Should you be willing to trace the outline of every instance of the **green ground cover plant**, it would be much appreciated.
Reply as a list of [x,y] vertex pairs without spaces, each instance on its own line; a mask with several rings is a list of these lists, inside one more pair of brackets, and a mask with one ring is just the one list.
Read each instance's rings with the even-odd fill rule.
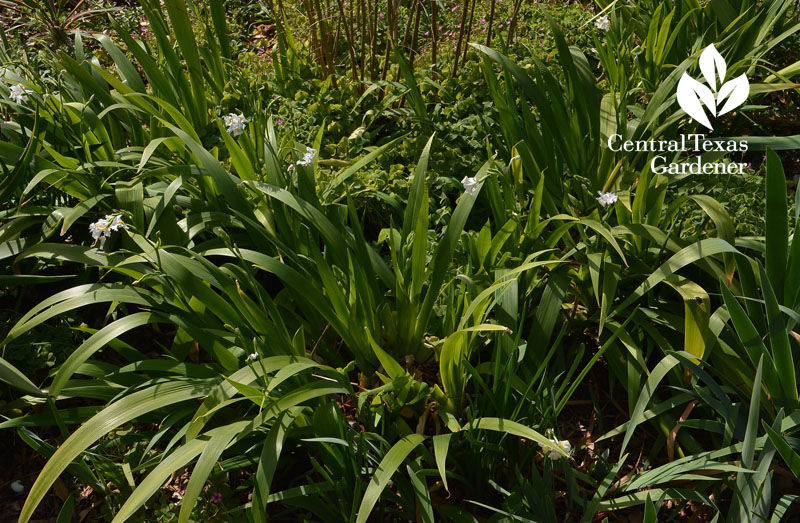
[[[10,450],[0,487],[10,502],[1,514],[14,520],[166,521],[793,521],[800,474],[798,388],[800,277],[797,191],[800,9],[793,0],[658,0],[578,2],[371,0],[94,2],[0,0],[0,21],[8,30],[0,40],[0,382],[0,435]],[[668,176],[651,169],[658,152],[614,150],[609,141],[670,141],[693,133],[750,144],[747,151],[703,154],[703,161],[748,165],[742,173]],[[748,77],[750,95],[740,108],[715,118],[713,133],[681,109],[675,94],[682,77],[707,75],[699,59],[712,44],[726,68],[720,78]]]

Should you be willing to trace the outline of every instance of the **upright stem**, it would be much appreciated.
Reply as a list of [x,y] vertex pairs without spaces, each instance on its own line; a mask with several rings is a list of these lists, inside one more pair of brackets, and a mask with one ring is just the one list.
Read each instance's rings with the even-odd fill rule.
[[[388,0],[387,13],[389,17],[389,29],[387,33],[384,61],[381,73],[381,80],[385,80],[386,78],[389,66],[389,57],[395,35],[394,34],[392,21],[393,15],[392,16],[393,6],[393,0]],[[395,0],[396,4],[397,0]]]
[[418,51],[418,40],[419,28],[421,17],[422,7],[422,0],[417,0],[415,6],[416,4],[415,14],[414,25],[411,43],[411,48],[409,54],[409,66],[413,69],[414,60],[416,55]]
[[320,0],[315,0],[315,6],[317,10],[317,16],[320,33],[320,40],[324,62],[325,72],[326,76],[333,74],[333,61],[329,51],[329,46],[331,41],[329,29],[326,16],[324,16]]
[[[342,26],[344,26],[345,37],[347,41],[349,52],[350,43],[350,39],[347,33],[350,27],[343,13],[340,16],[336,17],[336,29],[335,36],[330,45],[330,58],[331,70],[333,74],[332,81],[332,85],[335,89],[337,85],[337,74],[336,70],[337,54],[338,48],[337,44],[340,38],[342,30]],[[326,6],[328,14],[332,12],[330,5]],[[351,53],[351,61],[353,56]]]
[[437,27],[438,21],[438,5],[437,0],[431,0],[431,14],[432,26],[431,30],[432,36],[432,43],[431,60],[433,73],[435,74],[438,68],[437,61],[438,35],[438,31]]
[[467,53],[469,48],[468,44],[470,40],[474,19],[474,14],[477,0],[472,0],[470,12],[470,16],[467,30],[466,39],[466,43],[468,43],[464,47],[462,58],[462,66],[466,61]]
[[366,0],[354,0],[358,2],[357,17],[357,23],[359,28],[360,62],[359,60],[360,70],[360,79],[362,83],[364,81],[365,67],[366,60],[365,54],[367,38],[366,31],[367,21],[365,4]]
[[317,27],[315,13],[312,5],[309,0],[303,0],[306,12],[308,18],[311,35],[312,44],[318,63],[322,69],[323,75],[325,72],[324,56],[317,37]]
[[[287,56],[281,56],[280,53],[282,47],[288,56],[288,51],[280,42],[282,37],[283,42],[287,42],[285,27],[283,23],[284,19],[284,9],[282,0],[277,0],[277,14],[276,18],[277,32],[279,56],[279,60],[282,67],[287,61]],[[272,0],[269,3],[269,8],[274,12],[274,7],[272,4]]]
[[455,77],[457,73],[459,64],[464,37],[465,32],[468,26],[467,21],[468,5],[466,2],[462,7],[461,20],[459,29],[459,33],[453,67],[451,73],[451,77]]
[[351,58],[352,62],[351,67],[354,82],[358,82],[358,65],[356,59],[356,53],[355,49],[356,41],[356,30],[357,26],[354,11],[354,0],[350,0],[349,5],[349,10],[347,26],[348,26],[350,34],[350,40],[349,45],[351,53]]
[[401,48],[407,52],[408,50],[408,41],[411,35],[412,26],[413,26],[412,22],[414,14],[414,9],[416,5],[415,0],[412,0],[411,4],[411,8],[410,15],[408,21],[405,25],[405,30],[403,38],[401,45]]
[[376,69],[377,47],[377,30],[378,12],[379,8],[378,4],[379,0],[373,0],[373,9],[371,21],[371,41],[370,39],[371,54],[370,58],[371,64],[371,75],[370,77],[373,81],[376,77]]
[[491,42],[495,10],[495,4],[496,0],[491,0],[490,12],[489,16],[487,34],[486,42],[485,46],[490,46]]
[[506,44],[509,48],[513,40],[515,31],[517,26],[517,19],[522,0],[516,0],[512,16],[512,22],[508,32],[507,40]]

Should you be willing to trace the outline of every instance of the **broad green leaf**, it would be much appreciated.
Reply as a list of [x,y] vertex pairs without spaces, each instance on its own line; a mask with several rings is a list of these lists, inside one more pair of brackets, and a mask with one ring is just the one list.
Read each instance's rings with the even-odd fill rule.
[[287,431],[302,410],[298,408],[292,408],[281,414],[275,422],[269,432],[263,446],[256,474],[253,498],[254,509],[252,514],[256,523],[266,523],[266,511],[270,496],[269,492],[278,463]]
[[785,462],[796,478],[800,478],[800,457],[787,442],[784,437],[769,426],[764,419],[762,421],[762,427],[766,431],[767,435]]
[[[162,459],[156,467],[142,480],[117,513],[111,523],[120,523],[129,519],[141,508],[175,471],[188,464],[208,446],[209,440],[204,438],[193,440],[181,446]],[[235,429],[240,429],[240,425],[235,425]]]
[[78,428],[58,449],[42,469],[32,487],[20,514],[20,523],[27,523],[42,500],[58,477],[73,460],[111,430],[140,416],[179,402],[203,396],[211,390],[215,382],[206,380],[186,380],[160,383],[129,395],[111,404]]
[[625,434],[620,452],[620,456],[624,455],[625,450],[635,429],[640,423],[644,421],[644,413],[656,388],[661,381],[672,368],[679,363],[678,359],[671,355],[667,355],[658,363],[651,373],[647,380],[644,388],[640,393]]
[[210,438],[204,447],[196,464],[192,471],[181,502],[181,507],[179,515],[179,523],[188,523],[190,517],[205,484],[212,470],[222,453],[228,446],[233,439],[239,433],[240,427],[232,423],[217,434]]
[[66,383],[80,366],[96,352],[110,341],[115,339],[127,332],[140,326],[152,323],[156,323],[164,320],[159,314],[147,312],[139,312],[122,318],[106,326],[94,334],[76,349],[59,368],[48,390],[49,395],[58,396]]
[[[735,245],[735,229],[729,214],[725,209],[718,201],[707,195],[690,195],[689,197],[697,203],[713,221],[717,232],[717,236],[732,245]],[[735,258],[733,254],[724,252],[723,257],[729,286],[734,275],[735,265]]]
[[33,396],[43,397],[46,395],[28,379],[25,375],[9,362],[2,358],[0,358],[0,380],[1,380],[22,391]]
[[759,269],[763,296],[767,313],[768,340],[777,372],[783,391],[782,397],[778,396],[776,391],[770,391],[774,401],[779,401],[789,412],[793,412],[797,407],[798,403],[798,394],[795,376],[795,366],[792,349],[786,328],[786,324],[782,313],[771,281],[759,262]]
[[568,457],[568,454],[557,444],[531,428],[516,422],[507,419],[487,417],[472,420],[460,430],[476,430],[480,429],[506,433],[534,441],[546,449],[558,451],[563,457]]
[[770,519],[770,523],[780,523],[788,510],[791,506],[800,496],[787,494],[781,497],[774,509],[772,516]]
[[725,253],[740,253],[737,249],[725,241],[717,238],[712,238],[699,241],[682,249],[670,258],[647,278],[643,283],[620,304],[610,316],[615,316],[640,297],[647,293],[656,285],[672,274],[684,267],[707,257]]
[[365,523],[384,489],[396,471],[409,454],[427,438],[419,434],[409,434],[398,441],[385,455],[378,466],[363,496],[358,512],[356,523]]
[[324,191],[325,200],[329,196],[333,189],[345,181],[357,172],[363,167],[386,152],[390,150],[407,137],[403,135],[377,148],[357,161],[352,165],[337,175],[332,181],[328,183]]
[[436,465],[445,488],[449,493],[449,489],[447,485],[446,468],[446,462],[450,441],[453,435],[451,432],[450,434],[443,434],[432,437]]
[[730,316],[732,323],[741,342],[749,356],[753,367],[764,357],[764,380],[770,394],[777,395],[782,389],[774,362],[763,342],[762,338],[743,308],[725,285],[720,285],[724,302]]
[[165,0],[164,4],[167,9],[174,34],[186,63],[190,78],[193,97],[193,104],[192,108],[195,124],[202,129],[208,121],[204,75],[197,44],[188,12],[185,0]]
[[765,265],[766,273],[775,292],[779,303],[782,299],[789,244],[788,219],[786,180],[780,159],[772,149],[767,149],[766,201],[765,215],[766,219],[765,241],[766,245]]
[[[439,295],[456,246],[472,208],[480,192],[480,185],[474,194],[463,193],[452,215],[434,255],[431,266],[428,272],[428,280],[429,286],[417,317],[415,340],[421,340],[436,299]],[[476,177],[480,182],[488,173],[493,160],[488,160],[478,171]]]
[[442,347],[439,357],[439,372],[444,390],[447,395],[447,407],[454,415],[461,411],[462,397],[467,376],[467,372],[464,363],[469,357],[469,345],[470,337],[465,331],[457,331],[446,338]]
[[698,360],[703,359],[706,352],[709,339],[710,298],[703,288],[690,280],[672,275],[664,280],[680,294],[684,304],[684,351],[694,355]]

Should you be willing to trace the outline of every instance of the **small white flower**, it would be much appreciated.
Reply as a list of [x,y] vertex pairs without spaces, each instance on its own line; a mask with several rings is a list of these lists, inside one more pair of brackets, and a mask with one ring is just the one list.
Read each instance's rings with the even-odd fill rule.
[[226,127],[228,132],[234,136],[240,136],[244,131],[245,125],[248,121],[242,113],[238,115],[231,113],[224,117],[224,123]]
[[465,177],[461,181],[462,184],[466,193],[470,195],[474,194],[479,185],[478,180],[474,177]]
[[109,225],[109,229],[112,231],[118,231],[120,227],[127,230],[129,229],[127,225],[123,221],[121,216],[114,216],[113,219]]
[[97,222],[90,224],[89,229],[92,234],[93,239],[96,240],[102,237],[106,236],[110,236],[110,230],[109,225],[113,216],[108,215],[103,219],[99,219]]
[[21,105],[28,102],[28,94],[33,92],[26,88],[21,84],[16,84],[10,88],[10,98],[16,103]]
[[610,29],[610,22],[607,16],[604,15],[595,20],[594,25],[598,28],[607,31]]
[[[572,448],[570,442],[566,440],[559,441],[555,439],[551,441],[563,451],[568,454],[571,452]],[[559,459],[564,456],[556,450],[551,448],[547,449],[548,456],[551,460],[555,460]]]
[[306,146],[306,152],[301,160],[296,161],[297,165],[307,166],[311,164],[317,153],[318,152],[314,149]]
[[618,198],[617,194],[613,192],[604,193],[600,191],[598,191],[599,196],[595,199],[604,207],[608,205],[611,205],[617,202]]
[[515,160],[517,160],[521,158],[521,156],[519,155],[515,155],[510,159],[509,164]]
[[249,355],[248,354],[247,360],[250,361],[254,361],[258,359],[258,355],[257,353],[253,353]]
[[25,488],[24,484],[20,481],[19,480],[15,480],[10,484],[10,488],[12,489],[14,493],[19,494],[24,492]]
[[106,240],[105,239],[111,236],[111,232],[117,231],[121,228],[128,230],[128,226],[124,222],[121,216],[106,215],[105,218],[101,219],[94,223],[90,224],[89,229],[95,242],[96,243],[99,238],[101,248]]

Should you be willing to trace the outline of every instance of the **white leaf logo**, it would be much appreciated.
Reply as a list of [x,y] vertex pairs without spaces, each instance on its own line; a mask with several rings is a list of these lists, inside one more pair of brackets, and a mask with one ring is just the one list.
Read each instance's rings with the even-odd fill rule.
[[[703,51],[699,59],[699,67],[706,81],[711,87],[713,91],[717,92],[717,85],[723,85],[726,72],[726,63],[723,57],[718,52],[712,43]],[[717,84],[717,77],[719,81]]]
[[708,87],[692,78],[684,73],[678,85],[677,97],[680,105],[689,116],[699,123],[711,129],[713,128],[701,105],[701,101],[708,107],[712,115],[716,116],[716,103],[714,95]]
[[[712,116],[719,116],[728,112],[743,104],[749,95],[750,88],[748,80],[744,74],[725,83],[725,77],[727,70],[726,62],[712,43],[701,54],[699,61],[699,67],[708,86],[690,77],[687,73],[683,74],[679,82],[677,92],[677,99],[682,109],[693,119],[713,131],[713,128],[703,106],[708,109]],[[722,109],[717,109],[724,102]]]
[[727,98],[727,100],[722,109],[718,111],[717,116],[724,114],[743,104],[749,94],[749,82],[745,75],[743,74],[738,77],[726,83],[721,87],[717,97],[717,102],[720,103]]

